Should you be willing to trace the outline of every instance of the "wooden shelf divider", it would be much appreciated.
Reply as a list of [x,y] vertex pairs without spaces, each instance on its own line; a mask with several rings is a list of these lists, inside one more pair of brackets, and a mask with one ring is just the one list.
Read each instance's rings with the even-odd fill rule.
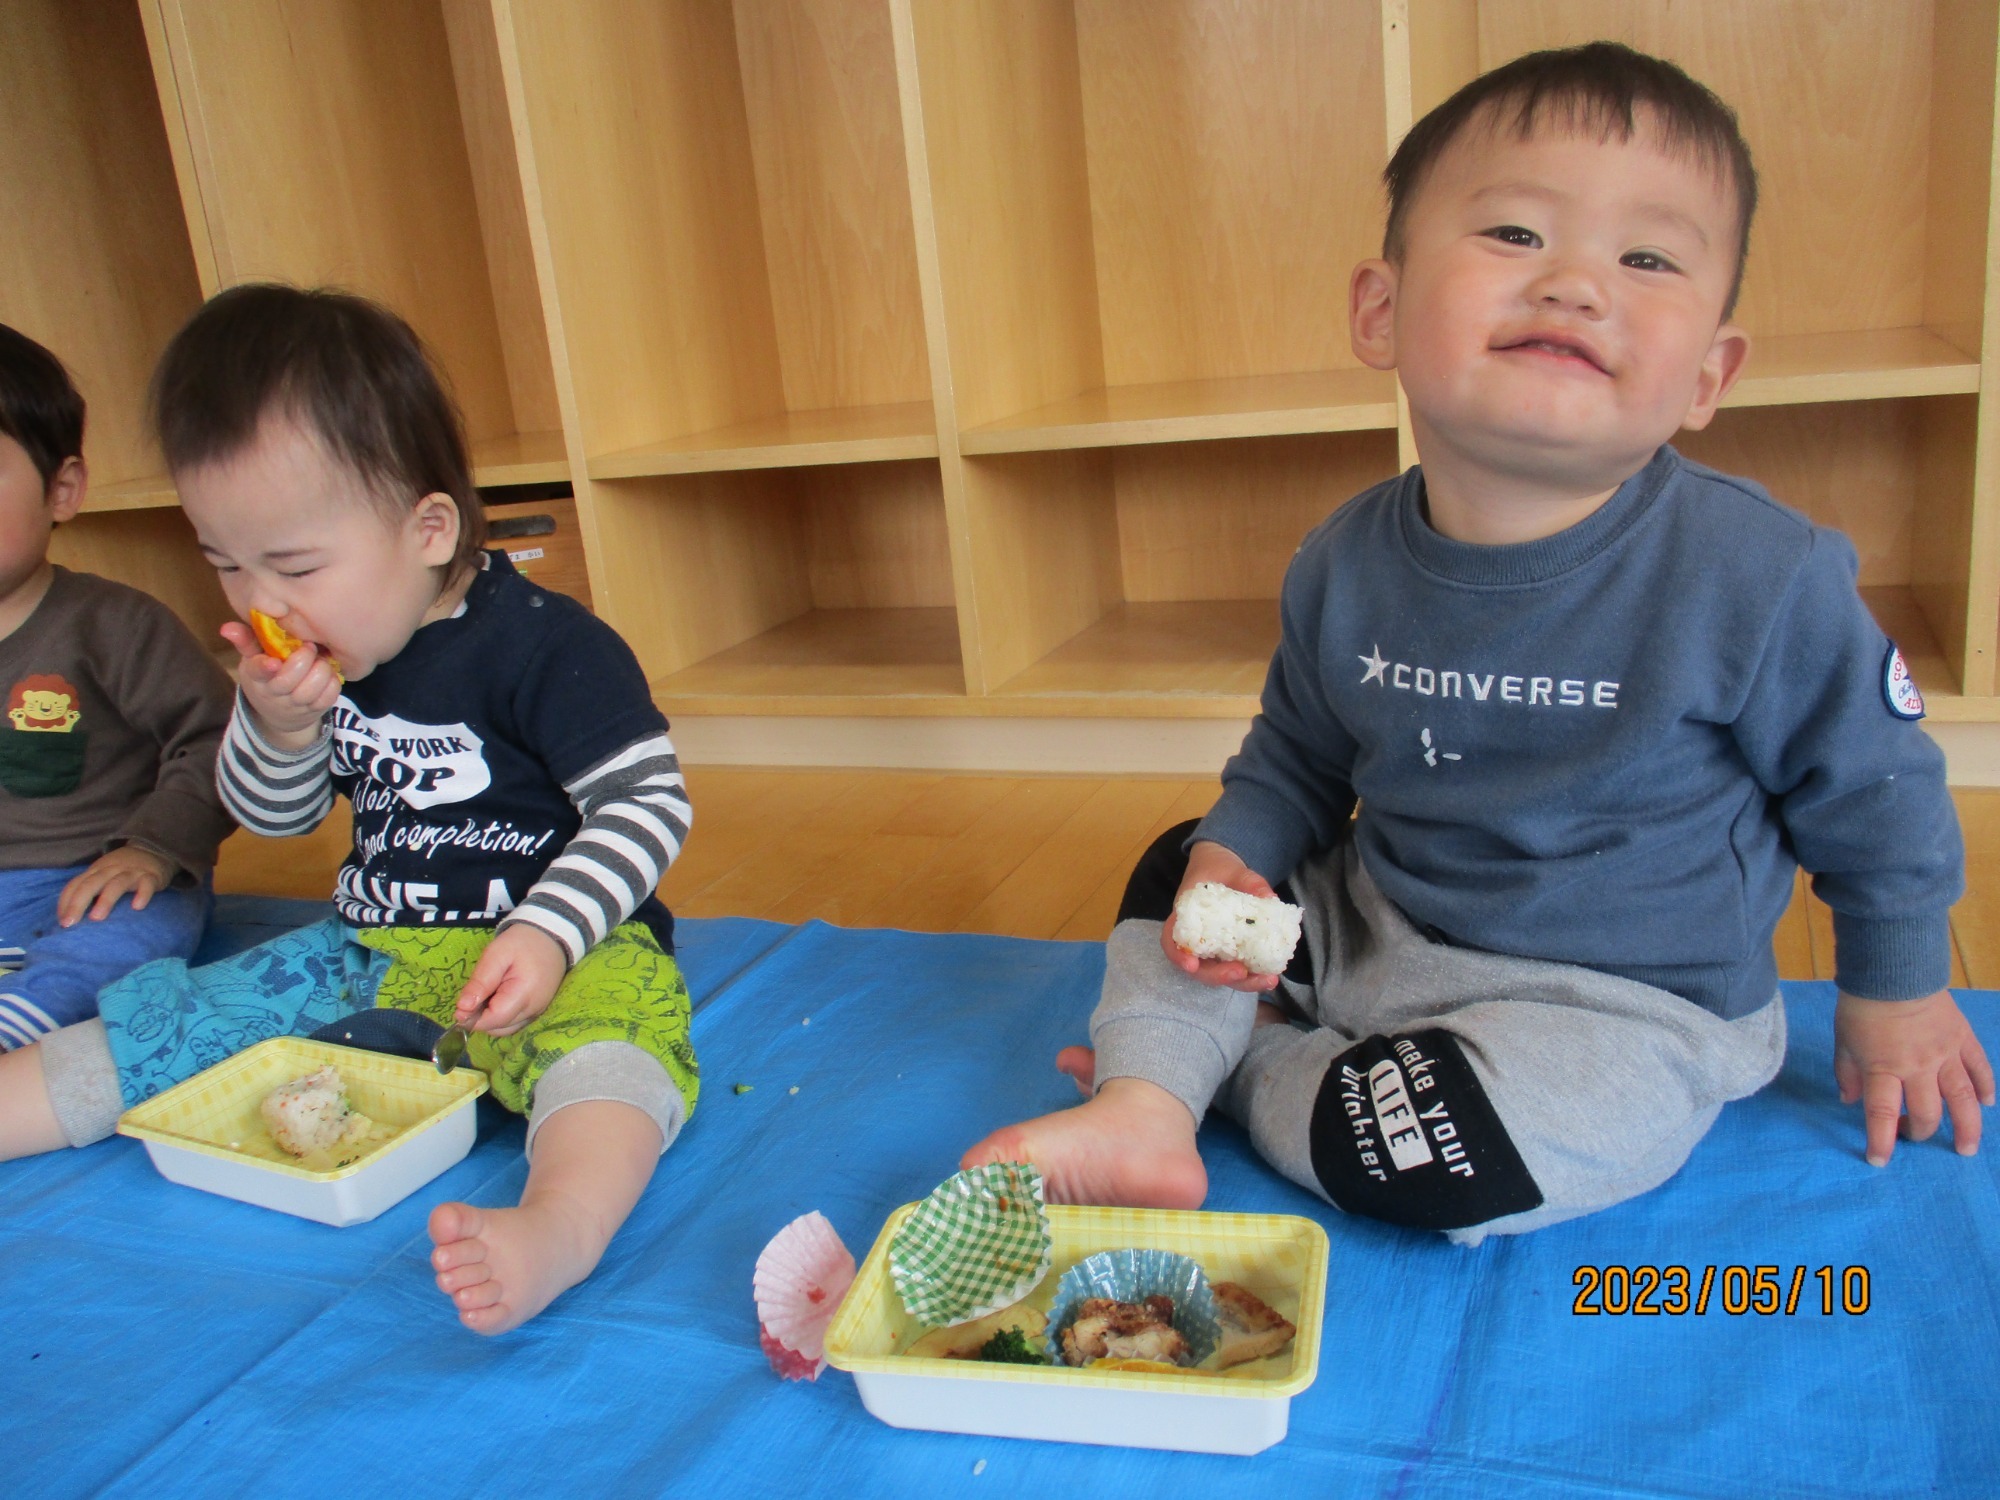
[[1733,407],[1887,399],[1977,393],[1980,387],[1980,361],[1936,331],[1921,326],[1848,332],[1778,335],[1754,340],[1750,366],[1722,404]]
[[555,430],[504,435],[471,444],[470,456],[475,484],[480,487],[561,482],[571,479],[563,432]]
[[1096,388],[1033,410],[960,432],[959,447],[965,454],[989,454],[1395,428],[1398,419],[1395,376],[1362,368]]
[[591,458],[588,467],[592,479],[619,479],[660,475],[936,458],[939,450],[932,408],[926,401],[773,414],[674,440],[640,445]]

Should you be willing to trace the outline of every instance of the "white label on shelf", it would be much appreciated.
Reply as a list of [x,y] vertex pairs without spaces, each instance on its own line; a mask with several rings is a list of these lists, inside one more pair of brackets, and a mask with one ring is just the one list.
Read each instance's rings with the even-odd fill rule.
[[537,547],[514,551],[510,550],[507,555],[512,562],[518,564],[538,560],[545,556],[544,548]]

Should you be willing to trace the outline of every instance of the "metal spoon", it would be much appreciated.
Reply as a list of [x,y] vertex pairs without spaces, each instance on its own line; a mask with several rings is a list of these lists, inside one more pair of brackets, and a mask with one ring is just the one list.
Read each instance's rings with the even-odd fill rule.
[[[432,1060],[439,1074],[448,1074],[456,1069],[464,1060],[467,1043],[467,1030],[465,1024],[455,1023],[441,1034],[433,1048]],[[479,1013],[476,1009],[472,1019],[476,1019]]]

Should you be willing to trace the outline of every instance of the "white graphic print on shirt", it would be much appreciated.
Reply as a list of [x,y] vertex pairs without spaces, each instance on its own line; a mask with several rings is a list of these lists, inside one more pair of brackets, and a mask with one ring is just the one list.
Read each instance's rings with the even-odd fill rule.
[[1355,654],[1366,669],[1359,683],[1375,683],[1389,690],[1412,691],[1423,697],[1461,698],[1480,703],[1520,704],[1531,707],[1575,707],[1618,708],[1618,681],[1593,681],[1537,675],[1520,675],[1431,668],[1383,658],[1376,642],[1368,654]]
[[[1374,684],[1388,691],[1408,691],[1422,697],[1451,698],[1478,703],[1515,704],[1530,707],[1617,709],[1619,682],[1562,678],[1551,675],[1488,673],[1414,665],[1382,657],[1378,642],[1371,642],[1370,653],[1355,653],[1365,669],[1359,685]],[[1431,767],[1464,759],[1459,752],[1440,750],[1429,726],[1424,726],[1419,735],[1423,762]]]
[[[392,714],[370,718],[343,696],[332,713],[332,774],[354,778],[351,800],[355,816],[356,860],[342,869],[335,900],[349,920],[372,924],[496,919],[517,904],[507,881],[465,864],[461,850],[533,860],[536,874],[557,831],[552,826],[525,830],[506,820],[445,813],[442,822],[423,815],[429,810],[470,802],[493,784],[482,738],[465,723],[421,724]],[[386,854],[396,864],[413,855],[427,863],[443,855],[456,901],[445,901],[439,881],[408,881],[364,871]]]
[[491,781],[480,737],[465,724],[423,725],[392,715],[372,720],[359,713],[344,696],[332,712],[333,774],[352,775],[388,788],[410,806],[417,809],[469,800],[487,788]]

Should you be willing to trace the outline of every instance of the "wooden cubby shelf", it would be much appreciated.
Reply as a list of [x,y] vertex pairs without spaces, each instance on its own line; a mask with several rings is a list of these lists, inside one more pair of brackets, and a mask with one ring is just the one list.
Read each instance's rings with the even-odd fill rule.
[[111,483],[98,482],[94,476],[87,492],[84,509],[84,515],[178,505],[178,495],[170,479],[164,474],[155,474]]
[[1738,108],[1763,188],[1737,315],[1755,341],[1749,368],[1708,430],[1679,440],[1689,457],[1747,477],[1855,543],[1866,602],[1906,653],[1935,719],[2000,723],[2000,250],[1994,189],[2000,0],[798,0],[11,0],[0,7],[0,218],[35,230],[0,241],[0,315],[65,355],[90,398],[91,503],[57,538],[60,557],[155,590],[207,637],[227,611],[144,432],[143,390],[161,347],[206,294],[260,276],[354,287],[403,313],[432,348],[463,408],[480,485],[571,484],[590,603],[631,641],[662,704],[675,714],[1240,718],[1253,712],[1274,641],[1283,570],[1307,530],[1414,453],[1393,377],[1358,365],[1346,333],[1348,271],[1380,248],[1382,164],[1410,122],[1479,72],[1529,50],[1608,36],[1678,60]]
[[591,458],[588,467],[592,479],[616,479],[661,475],[938,457],[939,449],[934,412],[928,400],[861,407],[782,413],[741,422],[671,442],[646,444]]
[[1772,336],[1756,339],[1750,366],[1725,399],[1724,406],[1739,407],[1976,393],[1980,387],[1980,359],[1932,330],[1920,327]]
[[1124,602],[1000,687],[998,696],[1018,700],[1081,697],[1149,716],[1249,716],[1254,710],[1278,636],[1278,614],[1275,599]]
[[1393,375],[1362,369],[1156,383],[1147,385],[1098,388],[959,433],[960,452],[973,455],[1308,433],[1396,428],[1397,419],[1396,385]]
[[511,434],[472,443],[470,455],[475,483],[480,487],[567,482],[572,478],[562,432],[558,430]]
[[937,699],[963,696],[956,614],[950,606],[814,609],[654,683],[663,700],[681,711],[706,711],[771,712],[774,705],[800,698],[839,699],[844,706],[879,698]]
[[[509,435],[474,444],[470,453],[475,484],[480,487],[566,482],[572,478],[561,431]],[[92,483],[86,502],[86,514],[178,505],[178,495],[169,477],[158,473],[108,484]]]

